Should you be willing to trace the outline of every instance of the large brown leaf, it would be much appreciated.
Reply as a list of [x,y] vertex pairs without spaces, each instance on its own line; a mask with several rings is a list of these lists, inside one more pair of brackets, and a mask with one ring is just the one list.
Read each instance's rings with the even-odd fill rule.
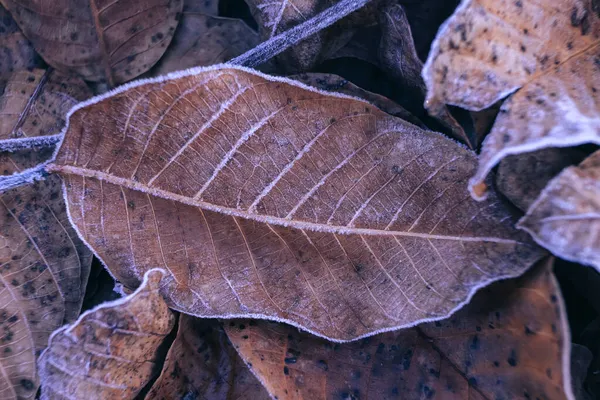
[[258,45],[260,41],[258,34],[241,20],[235,19],[214,17],[200,13],[184,12],[172,42],[164,56],[150,72],[151,76],[157,76],[170,72],[198,66],[204,66],[222,63],[231,59]]
[[139,288],[127,297],[103,304],[92,310],[85,312],[75,323],[63,327],[53,333],[47,348],[41,356],[39,362],[42,385],[42,399],[83,399],[91,397],[101,399],[133,399],[155,374],[155,360],[158,348],[175,324],[175,318],[159,293],[160,280],[163,275],[163,270],[154,269],[147,272]]
[[532,205],[519,223],[519,227],[529,232],[538,243],[557,255],[565,259],[592,266],[600,271],[600,150],[594,153],[578,166],[567,168],[557,177],[552,180]]
[[1,0],[2,4],[9,10],[24,33],[47,63],[57,69],[67,73],[75,73],[87,80],[97,81],[103,80],[112,85],[128,81],[145,72],[159,60],[170,42],[177,25],[178,13],[182,12],[183,0],[152,0],[134,1],[70,0],[58,3],[49,3],[43,0]]
[[[34,398],[38,385],[37,372],[35,362],[39,354],[46,346],[50,333],[65,323],[74,320],[79,314],[91,263],[91,253],[82,243],[68,220],[61,192],[61,184],[59,176],[51,176],[45,180],[0,193],[0,333],[0,391],[5,399],[25,399]],[[37,153],[33,151],[0,154],[0,170],[4,176],[33,166],[50,156],[48,150]]]
[[22,146],[29,142],[52,141],[57,142],[59,134],[65,123],[64,117],[75,104],[90,97],[91,93],[84,81],[79,78],[66,75],[54,70],[45,70],[35,69],[30,71],[24,70],[12,73],[0,98],[0,148],[4,149],[16,146]]
[[479,168],[471,183],[474,197],[481,198],[485,197],[484,177],[504,156],[550,147],[564,147],[589,142],[600,143],[600,18],[595,2],[591,0],[560,0],[554,1],[514,0],[463,0],[456,12],[440,29],[423,72],[428,89],[427,104],[433,111],[442,103],[448,103],[474,110],[485,108],[517,90],[503,105],[491,132],[484,142],[481,154]]
[[81,106],[72,114],[61,150],[48,170],[61,173],[66,182],[66,193],[73,224],[124,286],[136,287],[146,269],[160,265],[171,272],[164,282],[164,293],[171,308],[202,317],[252,316],[286,321],[334,340],[347,340],[432,319],[444,318],[465,303],[477,288],[501,278],[519,275],[543,254],[525,234],[515,230],[513,216],[493,194],[485,204],[471,200],[465,185],[477,162],[474,154],[448,139],[390,116],[361,100],[320,92],[290,81],[232,67],[217,66],[167,80],[157,79],[130,86]]
[[167,356],[160,376],[154,384],[145,399],[149,400],[180,399],[225,399],[230,400],[241,399],[264,400],[271,398],[261,384],[249,370],[229,342],[227,336],[216,320],[199,319],[181,314],[177,336],[171,347]]
[[382,334],[353,343],[333,344],[285,325],[262,321],[243,321],[238,325],[226,325],[226,330],[236,349],[274,397],[282,400],[293,399],[414,399],[574,399],[570,384],[570,340],[566,315],[559,289],[551,270],[551,261],[545,263],[518,280],[498,283],[476,295],[471,303],[449,320],[428,324],[402,331]]

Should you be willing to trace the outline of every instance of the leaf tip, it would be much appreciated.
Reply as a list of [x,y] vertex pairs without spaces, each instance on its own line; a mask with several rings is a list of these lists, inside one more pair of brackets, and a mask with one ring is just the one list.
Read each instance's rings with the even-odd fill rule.
[[471,195],[472,198],[477,201],[483,201],[487,199],[488,195],[488,186],[487,184],[483,182],[479,182],[471,180],[469,183],[469,191]]

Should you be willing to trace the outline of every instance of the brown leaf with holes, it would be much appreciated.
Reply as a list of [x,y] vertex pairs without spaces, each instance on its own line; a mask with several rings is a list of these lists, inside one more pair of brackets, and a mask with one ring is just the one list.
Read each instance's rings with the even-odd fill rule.
[[260,41],[257,33],[249,27],[241,19],[236,19],[215,17],[198,13],[187,12],[182,14],[181,20],[171,44],[162,58],[150,72],[150,76],[156,76],[192,67],[217,64],[228,61],[233,58],[258,45]]
[[485,198],[484,178],[499,161],[508,155],[526,152],[548,147],[567,147],[589,142],[600,143],[600,18],[596,4],[591,0],[559,0],[551,2],[528,0],[485,0],[481,1],[463,0],[456,12],[440,29],[423,72],[428,89],[427,106],[434,111],[444,102],[474,110],[485,108],[516,91],[502,106],[491,132],[483,143],[479,167],[470,184],[474,198]]
[[[34,399],[38,385],[36,358],[46,346],[50,333],[66,322],[74,321],[79,314],[90,269],[92,255],[79,239],[68,219],[61,193],[61,179],[57,176],[51,176],[45,180],[0,193],[0,333],[0,390],[3,399]],[[52,153],[48,150],[37,152],[31,150],[26,152],[0,153],[0,170],[4,176],[31,167],[48,158]]]
[[153,385],[145,399],[150,400],[183,399],[225,399],[229,400],[240,399],[266,400],[271,398],[261,384],[246,366],[229,342],[226,334],[216,320],[200,319],[181,314],[177,336],[167,355],[161,375]]
[[0,4],[0,53],[2,56],[0,58],[0,93],[2,93],[5,82],[8,76],[14,72],[24,69],[31,69],[40,66],[41,60],[33,48],[31,44],[18,29],[17,25],[8,12]]
[[115,0],[71,0],[61,3],[50,4],[40,0],[29,1],[21,0],[0,0],[2,4],[10,11],[20,28],[46,62],[53,67],[68,74],[77,74],[87,80],[108,82],[111,86],[128,81],[147,71],[160,59],[169,44],[177,26],[179,14],[182,10],[183,0],[151,0],[137,1]]
[[104,304],[82,314],[77,321],[54,332],[50,338],[47,348],[41,356],[39,362],[42,385],[41,399],[80,399],[89,398],[90,394],[99,399],[133,399],[136,395],[155,375],[158,349],[175,324],[175,317],[165,303],[159,291],[164,270],[152,269],[146,273],[139,288],[129,296]]
[[[379,19],[382,32],[381,41],[379,47],[379,66],[397,81],[405,92],[404,96],[412,102],[416,101],[421,103],[425,100],[426,88],[421,73],[423,65],[417,54],[410,25],[403,7],[397,4],[393,4],[382,8],[379,15]],[[439,107],[433,116],[452,137],[466,144],[473,149],[477,148],[478,144],[477,136],[467,134],[464,129],[451,114],[447,107]]]
[[600,150],[592,154],[578,166],[570,167],[566,169],[549,183],[519,222],[519,227],[530,233],[537,242],[558,256],[565,259],[594,267],[600,271],[600,203]]
[[165,80],[161,78],[118,90],[111,95],[80,106],[71,116],[66,136],[55,161],[47,167],[66,179],[66,196],[73,223],[116,278],[127,287],[137,287],[144,270],[158,266],[170,271],[163,284],[169,305],[176,310],[202,317],[254,317],[278,319],[334,340],[348,340],[447,316],[463,305],[478,288],[499,279],[519,275],[544,254],[524,233],[514,229],[514,217],[494,194],[484,203],[472,201],[465,186],[476,165],[476,156],[453,141],[390,116],[364,101],[316,90],[282,78],[275,78],[237,67],[216,66]]
[[401,331],[382,334],[351,343],[335,344],[299,331],[287,325],[263,321],[239,321],[242,325],[225,325],[225,329],[235,347],[272,396],[281,400],[298,399],[368,398],[379,399],[529,399],[574,399],[570,385],[570,340],[566,315],[559,288],[551,271],[551,261],[545,261],[519,279],[497,283],[477,294],[471,303],[448,320],[427,324]]
[[359,98],[367,101],[389,114],[397,117],[414,124],[421,128],[426,128],[422,122],[401,106],[381,95],[367,91],[355,85],[349,81],[335,74],[317,73],[306,73],[290,76],[289,78],[303,83],[321,90],[336,92]]
[[537,151],[509,156],[503,159],[499,164],[496,182],[497,190],[507,197],[512,203],[525,212],[534,202],[549,182],[565,168],[580,163],[588,154],[580,148],[548,148]]
[[64,117],[73,105],[92,96],[84,81],[79,78],[65,75],[55,70],[46,70],[35,69],[30,71],[24,70],[13,73],[8,80],[6,87],[0,98],[0,147],[4,149],[14,146],[21,146],[32,141],[59,141],[58,136],[65,123]]

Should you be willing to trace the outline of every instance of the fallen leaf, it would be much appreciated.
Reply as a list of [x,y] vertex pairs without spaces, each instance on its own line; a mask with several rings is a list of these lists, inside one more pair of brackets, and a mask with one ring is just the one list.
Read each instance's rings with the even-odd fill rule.
[[0,53],[2,56],[0,59],[0,93],[2,93],[7,76],[19,70],[26,69],[31,69],[40,66],[40,59],[30,43],[19,30],[15,22],[7,11],[0,4]]
[[549,182],[565,168],[580,163],[585,157],[587,153],[578,148],[548,148],[537,151],[509,156],[503,159],[499,164],[496,182],[497,190],[503,194],[520,209],[526,212]]
[[[68,220],[61,192],[61,179],[57,176],[51,176],[45,180],[0,193],[0,285],[2,289],[0,299],[0,323],[2,335],[0,339],[0,390],[7,399],[31,399],[35,397],[38,385],[37,371],[35,362],[38,355],[46,346],[50,333],[64,323],[76,319],[80,311],[91,262],[91,253],[82,243]],[[37,152],[33,151],[9,153],[0,153],[0,170],[5,176],[32,167],[52,155],[49,150]]]
[[84,81],[79,78],[65,75],[55,70],[46,70],[35,69],[30,71],[24,70],[12,73],[0,98],[0,114],[2,118],[0,122],[0,148],[5,150],[15,147],[23,146],[32,142],[58,142],[60,133],[65,123],[64,117],[73,105],[92,96]]
[[386,333],[351,343],[333,344],[286,325],[263,321],[239,321],[240,325],[226,325],[226,331],[238,352],[275,399],[331,399],[335,398],[412,399],[434,398],[439,399],[574,399],[570,385],[570,340],[567,320],[559,288],[551,271],[551,261],[547,261],[520,279],[497,283],[477,294],[471,303],[448,320],[427,324],[401,331]]
[[63,327],[53,333],[49,340],[48,347],[42,354],[39,361],[40,375],[42,383],[41,399],[80,399],[89,398],[90,394],[99,399],[132,399],[150,380],[155,374],[157,349],[175,325],[175,318],[159,293],[161,277],[164,271],[157,269],[147,271],[139,288],[132,294],[125,298],[102,304],[96,308],[86,312],[74,323]]
[[416,51],[420,59],[424,61],[427,59],[433,41],[441,24],[451,15],[459,4],[461,0],[401,0],[401,3],[406,13],[413,35]]
[[365,100],[391,115],[395,116],[422,128],[426,129],[425,125],[417,118],[401,106],[381,95],[367,91],[355,85],[349,81],[335,74],[317,73],[305,73],[291,76],[289,78],[303,83],[321,90],[337,92]]
[[[600,342],[597,340],[600,335],[600,317],[597,317],[588,324],[580,335],[577,341],[583,345],[592,352],[593,357],[591,363],[588,368],[588,373],[584,382],[584,385],[590,392],[595,394],[599,392],[600,384],[600,374],[597,372],[600,371],[600,359],[599,355],[600,349]],[[596,287],[596,296],[598,291]]]
[[567,147],[589,142],[600,143],[600,110],[597,105],[600,100],[600,17],[589,0],[565,0],[557,2],[542,2],[530,0],[485,0],[481,1],[463,0],[453,16],[441,27],[422,73],[428,88],[427,107],[435,111],[443,102],[474,110],[483,109],[512,94],[503,104],[491,132],[483,143],[478,171],[469,183],[474,197],[480,199],[485,197],[484,177],[505,156],[551,147]]
[[[352,38],[359,28],[363,29],[376,24],[376,12],[379,1],[372,1],[363,8],[340,20],[330,27],[320,31],[316,34],[305,39],[277,57],[281,68],[290,73],[304,72],[311,69],[319,63],[329,58],[346,45]],[[337,0],[286,0],[276,1],[264,0],[246,0],[252,14],[258,25],[261,40],[267,40],[295,26],[308,20],[324,10],[334,5]]]
[[145,398],[146,400],[179,399],[240,399],[265,400],[270,398],[263,386],[249,370],[229,342],[227,336],[216,320],[200,319],[181,314],[177,336],[168,353],[161,374]]
[[219,16],[219,12],[220,4],[222,0],[184,0],[183,9],[183,13],[199,13],[203,14],[207,16],[212,16],[216,17]]
[[591,400],[595,398],[588,393],[584,386],[585,379],[588,373],[588,369],[593,359],[593,355],[587,347],[574,343],[571,345],[571,367],[573,391],[576,399],[581,400]]
[[10,11],[20,28],[46,62],[53,67],[68,74],[77,74],[87,80],[96,81],[105,80],[112,86],[132,79],[150,69],[162,56],[170,42],[178,22],[178,13],[182,12],[183,0],[159,0],[129,1],[119,0],[108,2],[80,0],[73,0],[63,3],[47,4],[43,2],[29,2],[22,0],[1,0],[0,2]]
[[150,76],[156,76],[179,70],[197,66],[203,66],[217,64],[227,61],[258,45],[260,41],[258,34],[241,20],[235,19],[215,17],[198,13],[188,13],[182,13],[182,17],[172,42],[164,56],[150,72]]
[[[417,54],[410,25],[403,7],[397,4],[393,4],[382,8],[379,15],[379,19],[382,32],[379,48],[379,63],[382,69],[395,79],[402,88],[407,102],[417,102],[421,103],[425,100],[426,87],[421,74],[423,65]],[[452,137],[466,144],[474,150],[478,145],[477,138],[473,135],[468,135],[463,128],[452,115],[447,107],[438,107],[432,116],[439,122]]]
[[476,165],[476,155],[441,135],[422,130],[357,99],[315,90],[283,78],[277,78],[235,67],[219,66],[195,70],[169,79],[160,78],[129,86],[81,105],[71,115],[65,138],[55,161],[46,167],[66,180],[66,196],[73,224],[118,280],[128,287],[137,287],[144,270],[161,265],[170,272],[163,284],[169,305],[176,310],[202,317],[258,317],[285,321],[334,340],[349,340],[387,330],[410,326],[420,321],[444,318],[462,306],[478,288],[499,279],[519,275],[544,254],[524,233],[514,229],[514,217],[494,195],[485,204],[470,200],[465,184]]
[[564,259],[595,267],[600,271],[600,235],[596,234],[600,231],[600,150],[592,154],[578,166],[570,167],[566,169],[549,183],[519,222],[518,227],[530,233],[535,241],[555,254]]
[[499,112],[502,102],[501,100],[490,107],[480,111],[471,111],[470,113],[473,123],[475,134],[477,137],[477,142],[481,143],[491,130]]

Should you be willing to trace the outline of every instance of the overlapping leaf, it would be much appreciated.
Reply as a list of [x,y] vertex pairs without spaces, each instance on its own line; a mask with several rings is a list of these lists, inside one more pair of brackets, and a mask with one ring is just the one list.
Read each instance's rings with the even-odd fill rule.
[[2,91],[7,77],[14,72],[24,69],[31,69],[39,66],[41,59],[37,55],[31,44],[23,35],[19,30],[15,22],[7,11],[0,4],[0,94]]
[[483,199],[486,187],[481,182],[495,164],[507,155],[525,152],[552,146],[563,147],[589,142],[600,143],[600,38],[600,19],[595,2],[588,0],[565,0],[550,2],[527,0],[478,1],[464,0],[454,14],[440,29],[423,72],[428,89],[427,107],[435,111],[443,102],[475,110],[485,108],[516,91],[503,105],[490,134],[483,144],[479,168],[471,183],[474,197]]
[[[339,21],[334,25],[307,38],[289,49],[278,57],[282,68],[289,72],[304,72],[332,56],[349,42],[359,27],[363,29],[376,23],[376,12],[379,1],[372,1],[364,8]],[[266,40],[310,19],[320,12],[334,5],[338,1],[332,0],[279,0],[275,1],[263,0],[245,0],[258,24],[261,39]]]
[[547,248],[555,254],[565,259],[592,266],[600,270],[600,151],[596,151],[578,166],[565,169],[560,175],[551,181],[532,205],[523,219],[519,222],[519,226],[529,232],[537,242]]
[[65,75],[57,71],[35,69],[30,71],[26,70],[21,70],[10,75],[4,91],[0,97],[0,148],[7,149],[24,146],[28,143],[57,142],[59,134],[65,123],[64,118],[70,108],[78,102],[91,97],[90,91],[82,80],[76,77]]
[[170,349],[165,361],[161,375],[153,385],[145,399],[149,400],[176,399],[226,399],[230,400],[241,399],[264,400],[271,399],[261,384],[245,365],[229,342],[227,337],[217,321],[204,319],[198,319],[181,314],[177,336]]
[[257,33],[245,24],[242,20],[216,17],[194,12],[184,12],[175,35],[166,53],[151,71],[151,76],[157,76],[170,72],[198,66],[204,66],[222,63],[231,59],[258,45],[260,41]]
[[[46,347],[49,334],[64,323],[74,320],[79,314],[91,263],[91,253],[80,240],[68,220],[62,196],[60,177],[52,176],[46,180],[0,193],[0,377],[0,390],[4,399],[34,399],[38,385],[37,371],[35,363],[38,355]],[[48,151],[36,152],[0,153],[0,170],[4,176],[33,166],[50,156]]]
[[47,348],[41,356],[39,361],[42,384],[42,399],[82,399],[91,397],[105,399],[133,399],[155,374],[155,362],[158,347],[174,326],[175,318],[159,293],[160,281],[164,273],[160,270],[154,269],[147,272],[139,288],[129,296],[100,306],[83,314],[77,321],[58,330],[52,334]]
[[498,283],[476,295],[471,303],[448,320],[424,325],[399,332],[385,333],[353,343],[333,344],[285,325],[262,321],[242,321],[238,324],[226,325],[226,331],[237,350],[273,396],[279,399],[330,399],[334,398],[415,399],[573,399],[570,377],[570,340],[566,316],[560,292],[551,270],[551,261],[545,263],[518,280]]
[[360,98],[369,102],[387,113],[412,123],[422,128],[425,128],[424,124],[417,118],[401,106],[397,104],[385,97],[365,90],[357,86],[345,79],[337,75],[321,73],[306,73],[290,76],[290,78],[321,90],[341,93]]
[[287,81],[232,67],[218,66],[168,80],[159,79],[124,89],[75,111],[56,160],[47,169],[60,173],[66,181],[66,194],[72,219],[81,234],[120,281],[130,288],[137,286],[145,270],[159,265],[170,272],[164,283],[168,304],[178,310],[199,316],[255,316],[283,320],[332,339],[347,340],[448,315],[467,301],[476,289],[495,280],[520,274],[543,254],[526,236],[513,228],[513,216],[493,194],[484,204],[470,200],[465,183],[476,165],[475,155],[452,141],[392,117],[360,100],[317,92]]
[[182,10],[183,0],[106,1],[70,0],[65,2],[49,4],[43,1],[3,0],[1,2],[11,13],[21,29],[47,63],[64,73],[75,73],[87,80],[98,81],[103,80],[111,85],[126,82],[147,71],[160,59],[170,42],[178,22],[178,15]]
[[[379,49],[379,64],[386,71],[398,82],[406,93],[407,101],[413,102],[417,101],[421,102],[425,99],[426,89],[424,81],[420,75],[423,65],[417,53],[410,25],[403,7],[398,4],[392,4],[382,8],[379,17],[382,33]],[[477,148],[477,138],[472,135],[468,135],[462,127],[451,114],[447,107],[442,106],[437,109],[434,116],[437,120],[454,138],[466,144],[473,149]]]
[[565,168],[583,161],[587,154],[579,148],[548,148],[533,152],[509,156],[502,160],[499,165],[496,182],[497,189],[525,213],[549,182]]

